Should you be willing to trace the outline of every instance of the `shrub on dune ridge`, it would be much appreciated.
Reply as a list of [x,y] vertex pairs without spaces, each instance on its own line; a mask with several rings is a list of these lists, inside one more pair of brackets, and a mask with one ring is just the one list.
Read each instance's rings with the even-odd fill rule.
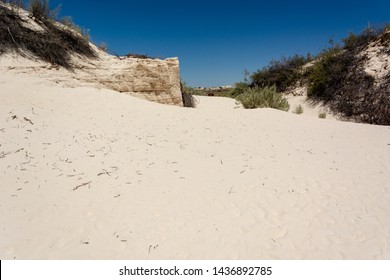
[[262,87],[275,85],[278,92],[286,91],[289,87],[294,86],[302,77],[302,73],[299,68],[311,60],[310,55],[306,58],[299,55],[295,55],[287,58],[284,57],[279,60],[272,60],[269,65],[258,71],[252,74],[251,78],[252,80],[252,85]]
[[270,87],[260,88],[256,86],[256,87],[246,89],[244,92],[236,97],[242,104],[246,109],[263,108],[271,108],[286,111],[288,111],[290,107],[288,102],[286,98],[285,98],[280,94],[276,92],[276,86],[274,85]]
[[49,2],[48,0],[30,0],[29,5],[29,10],[32,16],[38,19],[49,18],[50,13]]
[[6,6],[0,5],[0,54],[10,51],[14,51],[24,56],[31,55],[49,63],[69,69],[72,69],[71,60],[71,55],[77,55],[90,58],[96,58],[97,55],[90,45],[88,40],[84,37],[66,28],[59,27],[53,20],[43,17],[37,22],[47,32],[35,32],[24,25],[20,16],[12,9]]
[[353,119],[360,122],[383,125],[390,125],[390,101],[389,97],[390,83],[390,73],[383,77],[383,82],[377,86],[375,77],[369,74],[365,71],[367,55],[362,55],[367,47],[372,43],[384,47],[387,43],[387,50],[390,42],[390,37],[387,27],[374,30],[369,28],[358,35],[351,34],[343,40],[344,44],[343,48],[331,48],[323,52],[312,67],[306,71],[308,78],[308,97],[315,102],[320,102],[328,105],[333,112],[349,119]]
[[304,111],[302,105],[299,104],[299,105],[295,107],[295,109],[293,113],[298,114],[302,114]]

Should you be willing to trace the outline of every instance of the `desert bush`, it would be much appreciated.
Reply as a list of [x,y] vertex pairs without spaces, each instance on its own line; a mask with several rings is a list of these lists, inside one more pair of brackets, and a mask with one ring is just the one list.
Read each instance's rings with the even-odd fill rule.
[[86,41],[90,41],[90,30],[86,28],[80,26],[74,23],[74,22],[71,16],[65,16],[58,21],[72,30],[80,34]]
[[[364,31],[362,35],[351,35],[344,41],[346,45],[344,49],[330,49],[325,52],[317,60],[313,67],[308,70],[308,95],[312,100],[325,103],[335,113],[357,121],[375,124],[390,125],[390,100],[387,95],[390,91],[390,82],[385,82],[376,86],[375,78],[365,72],[365,57],[361,55],[361,51],[368,46],[369,42],[383,38],[386,34],[372,36],[372,31]],[[385,81],[390,81],[390,74],[382,80]]]
[[269,63],[269,65],[251,75],[252,86],[257,86],[262,87],[275,85],[278,92],[282,92],[286,90],[290,87],[296,84],[297,80],[298,82],[302,76],[302,71],[299,69],[308,62],[308,58],[302,57],[304,56],[295,55],[288,58],[283,57],[282,59],[278,60],[274,60]]
[[325,119],[326,117],[326,113],[324,112],[320,112],[322,113],[319,113],[318,117],[322,119]]
[[185,82],[181,82],[180,84],[181,86],[182,98],[184,107],[188,107],[195,108],[196,106],[195,101],[193,96],[194,94],[194,89],[188,86],[187,86]]
[[302,114],[304,112],[303,107],[299,104],[300,105],[296,106],[293,112],[293,113],[298,114]]
[[32,16],[38,19],[45,19],[49,18],[50,13],[49,2],[48,0],[30,0],[29,3],[29,10]]
[[249,84],[245,82],[239,82],[234,85],[234,87],[229,91],[229,95],[232,97],[235,97],[241,94],[246,90],[249,88]]
[[355,34],[351,32],[350,33],[346,38],[342,39],[342,40],[344,44],[344,48],[349,50],[353,49],[357,47],[366,45],[371,41],[376,38],[379,34],[383,32],[382,28],[374,29],[369,27],[359,34]]
[[283,97],[282,94],[277,93],[275,84],[269,88],[268,86],[261,88],[257,86],[250,88],[246,89],[243,93],[237,96],[236,99],[241,102],[245,109],[263,108],[272,108],[280,110],[288,111],[290,107],[286,98]]
[[[340,60],[341,50],[338,48],[331,48],[322,52],[316,62],[312,67],[308,68],[305,74],[308,78],[308,96],[314,98],[321,99],[326,101],[332,98],[332,92],[329,88],[329,84],[330,80],[333,80],[332,83],[333,84],[342,82],[342,78],[349,64],[352,62],[351,57],[342,57],[345,59]],[[348,65],[347,65],[343,64],[348,62]]]
[[147,55],[143,54],[129,53],[124,56],[133,58],[146,59],[152,59],[154,58]]
[[98,49],[104,52],[107,52],[108,51],[108,47],[107,43],[103,42],[97,45],[97,47]]
[[71,62],[71,55],[73,54],[95,59],[97,56],[93,49],[90,47],[89,42],[82,37],[67,29],[58,27],[53,21],[41,17],[40,24],[45,30],[45,33],[37,32],[33,32],[22,24],[22,20],[18,14],[4,6],[0,6],[0,54],[12,50],[18,52],[22,55],[32,55],[44,61],[70,69],[72,68]]
[[61,20],[60,18],[60,22],[64,25],[72,29],[81,34],[82,31],[80,27],[74,23],[73,18],[70,16],[64,16],[64,18],[63,16]]

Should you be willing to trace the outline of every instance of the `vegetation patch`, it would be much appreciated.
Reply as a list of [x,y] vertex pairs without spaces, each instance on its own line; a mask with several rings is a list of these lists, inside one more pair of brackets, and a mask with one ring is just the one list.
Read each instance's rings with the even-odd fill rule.
[[195,108],[196,106],[195,101],[193,96],[194,94],[194,89],[190,87],[187,86],[185,82],[181,82],[180,84],[181,86],[182,98],[183,102],[183,106],[186,107]]
[[144,54],[142,54],[129,53],[124,56],[130,58],[146,59],[154,59],[154,58]]
[[322,113],[319,113],[318,117],[322,119],[325,119],[326,117],[326,113],[324,112],[320,112]]
[[300,105],[296,106],[293,112],[293,113],[298,114],[302,114],[304,112],[303,107],[299,104]]
[[272,108],[285,111],[288,111],[290,107],[286,98],[283,97],[282,94],[277,93],[275,84],[269,88],[268,86],[261,88],[257,86],[250,88],[246,89],[243,93],[237,96],[236,99],[239,100],[246,109],[263,108]]
[[315,57],[309,55],[305,57],[297,55],[287,58],[271,61],[268,66],[252,74],[248,83],[238,83],[231,92],[232,96],[243,100],[248,108],[256,107],[258,96],[248,89],[260,88],[274,86],[277,92],[285,92],[294,87],[304,85],[308,87],[308,98],[315,102],[325,104],[337,115],[360,122],[384,125],[390,125],[390,74],[382,78],[379,84],[374,77],[366,73],[364,68],[368,57],[363,53],[371,43],[382,46],[382,54],[390,55],[390,27],[388,25],[378,29],[368,28],[359,34],[350,33],[347,37],[342,40],[342,45],[334,44],[331,39],[331,47],[323,51]]
[[345,39],[343,48],[337,47],[328,49],[320,55],[313,67],[309,68],[306,73],[308,77],[308,95],[312,100],[323,103],[328,105],[333,112],[342,116],[361,122],[384,125],[390,125],[390,73],[383,80],[388,82],[377,84],[374,77],[366,73],[364,67],[366,57],[361,55],[362,51],[373,41],[386,36],[386,33],[379,33],[383,31],[366,30],[360,35],[351,34]]
[[24,22],[18,13],[4,5],[0,5],[0,55],[13,50],[23,56],[31,55],[49,63],[69,69],[72,69],[71,60],[71,56],[74,55],[91,58],[96,58],[97,54],[91,47],[88,40],[80,34],[69,29],[60,27],[56,22],[49,17],[45,7],[47,1],[33,1],[30,3],[40,2],[45,5],[38,9],[44,9],[41,11],[34,11],[40,15],[33,15],[37,24],[41,26],[44,32],[37,32],[26,27],[28,23]]
[[246,82],[238,82],[240,83],[236,83],[233,88],[229,91],[229,95],[234,98],[234,97],[238,96],[248,89],[249,89],[250,85]]
[[283,58],[279,60],[274,60],[269,63],[269,65],[258,71],[252,74],[251,78],[252,82],[251,85],[254,86],[263,87],[275,85],[278,92],[286,91],[289,87],[293,86],[302,79],[303,73],[301,69],[303,65],[304,65],[312,59],[309,54],[307,58],[302,56],[297,55],[287,58]]

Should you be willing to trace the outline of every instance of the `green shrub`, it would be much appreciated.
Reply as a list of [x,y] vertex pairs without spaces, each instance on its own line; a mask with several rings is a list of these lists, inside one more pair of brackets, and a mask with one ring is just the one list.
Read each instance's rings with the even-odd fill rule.
[[234,85],[234,88],[229,91],[229,95],[232,97],[235,97],[241,94],[246,90],[249,88],[249,84],[245,82],[239,82]]
[[38,19],[45,19],[49,18],[50,13],[49,2],[48,0],[30,0],[29,5],[29,10],[32,16]]
[[251,75],[252,85],[262,87],[268,86],[275,85],[278,92],[282,92],[286,90],[290,87],[294,85],[302,78],[302,74],[301,67],[309,61],[309,56],[306,58],[302,56],[297,55],[287,58],[283,57],[282,59],[278,60],[274,60],[270,62],[268,66],[264,67],[263,69],[256,72]]
[[296,106],[294,112],[292,113],[298,114],[302,114],[304,111],[302,106],[301,105],[297,105],[299,106]]
[[274,85],[270,87],[260,88],[256,86],[256,87],[246,89],[244,92],[236,97],[238,101],[240,101],[244,107],[244,108],[248,109],[261,108],[272,108],[285,111],[288,111],[290,107],[286,98],[285,98],[280,94],[276,92],[276,86]]
[[[379,34],[371,29],[368,29],[361,34],[357,35],[350,34],[348,38],[344,39],[345,49],[336,48],[332,48],[322,53],[314,65],[307,71],[308,79],[308,95],[310,99],[327,104],[333,112],[347,118],[361,122],[384,125],[390,125],[390,101],[389,97],[390,87],[390,83],[386,82],[376,85],[375,78],[365,72],[366,57],[360,54],[371,42],[376,41],[381,42],[384,46],[386,42],[385,36],[389,33]],[[390,73],[382,80],[390,82]]]
[[326,117],[326,113],[324,112],[320,112],[322,113],[319,113],[318,117],[322,119],[325,119]]
[[308,69],[305,74],[308,78],[308,96],[312,98],[320,99],[324,101],[329,101],[332,97],[333,93],[330,86],[330,80],[331,82],[331,86],[341,83],[343,77],[346,73],[345,71],[352,61],[350,57],[343,56],[340,49],[336,47],[337,48],[331,48],[322,52],[314,65]]

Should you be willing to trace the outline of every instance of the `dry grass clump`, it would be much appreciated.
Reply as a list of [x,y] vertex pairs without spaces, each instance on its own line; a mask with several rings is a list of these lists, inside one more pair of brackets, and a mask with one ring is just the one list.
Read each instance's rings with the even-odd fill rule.
[[194,89],[188,86],[187,86],[185,82],[182,82],[180,83],[182,95],[183,105],[185,107],[195,108],[196,106],[195,101],[193,96],[195,92]]
[[293,113],[298,114],[302,114],[304,111],[302,105],[298,104],[300,105],[296,106],[293,112]]
[[50,12],[49,1],[47,0],[30,0],[29,5],[29,11],[31,15],[35,18],[40,19],[46,19],[50,17]]
[[147,55],[143,54],[141,54],[129,53],[124,56],[131,58],[146,59],[152,59],[154,58]]
[[286,98],[285,98],[280,94],[276,92],[276,85],[272,85],[274,86],[261,88],[256,86],[256,87],[246,89],[244,92],[236,97],[242,104],[246,109],[263,108],[272,108],[285,111],[289,110],[290,106]]
[[322,113],[319,113],[318,117],[322,119],[325,119],[326,117],[326,113],[324,112],[320,112]]
[[[62,28],[47,16],[46,6],[40,7],[44,9],[39,12],[34,11],[42,16],[35,15],[37,24],[39,24],[45,32],[37,32],[27,28],[22,19],[14,10],[0,4],[0,55],[10,51],[15,51],[24,56],[31,55],[49,63],[69,69],[72,69],[71,60],[71,55],[77,55],[90,58],[96,58],[97,55],[90,45],[88,40],[78,33],[66,28]],[[43,3],[45,1],[39,1]]]

